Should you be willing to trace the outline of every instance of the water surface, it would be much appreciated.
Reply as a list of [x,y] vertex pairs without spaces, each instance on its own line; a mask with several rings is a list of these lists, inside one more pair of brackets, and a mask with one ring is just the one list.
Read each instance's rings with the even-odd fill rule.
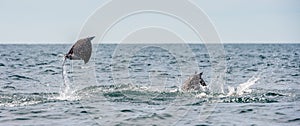
[[[300,109],[299,105],[300,97],[300,44],[224,44],[225,57],[223,57],[226,62],[224,93],[215,93],[209,90],[196,92],[182,92],[180,88],[182,83],[194,72],[204,72],[203,77],[207,84],[213,84],[212,63],[211,55],[204,45],[191,44],[187,46],[190,51],[185,51],[181,45],[167,45],[168,49],[160,45],[118,45],[109,44],[105,45],[94,45],[94,50],[91,61],[87,64],[83,64],[83,61],[68,61],[66,67],[66,80],[62,79],[62,57],[69,49],[71,45],[0,45],[0,125],[130,125],[134,124],[149,125],[300,125]],[[139,49],[133,53],[121,51],[125,49]],[[68,85],[68,89],[63,86],[64,82]],[[169,49],[176,50],[175,53]],[[239,87],[239,91],[235,88]]]

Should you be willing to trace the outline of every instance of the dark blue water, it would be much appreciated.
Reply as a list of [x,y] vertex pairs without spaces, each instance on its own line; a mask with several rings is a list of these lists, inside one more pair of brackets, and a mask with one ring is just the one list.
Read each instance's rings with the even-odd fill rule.
[[[216,58],[205,45],[180,45],[176,44],[164,45],[119,45],[107,44],[105,45],[94,45],[92,58],[88,64],[84,64],[83,61],[66,61],[65,72],[66,80],[62,80],[62,65],[63,55],[67,52],[71,45],[0,45],[0,125],[300,125],[300,44],[224,44],[224,55]],[[181,87],[182,83],[195,72],[204,72],[203,77],[208,85],[217,85],[221,92],[214,92],[212,88],[202,91],[182,92]],[[224,73],[224,85],[214,80],[215,76],[214,65],[219,63],[223,67],[216,71]]]

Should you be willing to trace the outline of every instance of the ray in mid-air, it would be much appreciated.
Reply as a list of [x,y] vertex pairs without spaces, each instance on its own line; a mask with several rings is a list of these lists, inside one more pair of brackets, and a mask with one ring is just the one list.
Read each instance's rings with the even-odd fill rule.
[[[92,49],[92,45],[91,41],[96,37],[95,36],[89,37],[78,40],[72,47],[67,54],[64,55],[64,58],[62,66],[62,76],[65,81],[65,73],[64,66],[66,59],[73,60],[83,60],[85,64],[88,63],[91,56]],[[66,83],[64,80],[64,84],[66,87]]]
[[89,60],[91,56],[92,48],[91,39],[92,41],[95,37],[94,35],[93,37],[89,37],[78,40],[72,47],[69,51],[64,57],[64,62],[66,59],[75,60],[84,60],[85,65]]

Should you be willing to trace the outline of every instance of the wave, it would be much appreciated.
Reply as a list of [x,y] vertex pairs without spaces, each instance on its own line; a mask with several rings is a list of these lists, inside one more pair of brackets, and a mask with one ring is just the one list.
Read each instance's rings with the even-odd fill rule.
[[0,106],[8,107],[25,106],[34,105],[44,103],[55,102],[59,100],[55,98],[58,94],[59,93],[18,93],[8,94],[0,93]]
[[197,106],[202,105],[208,103],[269,103],[278,102],[289,97],[289,95],[284,93],[284,91],[274,91],[258,90],[254,90],[253,92],[241,95],[230,95],[230,96],[222,94],[210,94],[207,92],[193,92],[171,91],[150,91],[127,85],[120,85],[118,86],[110,85],[108,86],[96,86],[88,87],[84,89],[71,93],[69,93],[73,95],[63,95],[59,93],[26,93],[0,94],[0,106],[12,107],[19,106],[25,106],[38,104],[42,104],[52,102],[75,101],[91,101],[95,102],[100,101],[106,101],[114,103],[123,102],[135,103],[153,105],[172,104],[172,103],[180,101],[180,104],[188,106]]
[[240,84],[236,87],[232,87],[228,86],[228,91],[224,94],[212,94],[209,90],[204,91],[184,92],[179,89],[180,88],[175,86],[171,89],[162,91],[158,90],[151,90],[151,88],[143,87],[132,85],[113,85],[91,86],[87,87],[83,89],[79,90],[70,89],[70,80],[66,75],[66,71],[63,71],[63,75],[65,75],[64,86],[61,87],[61,91],[58,93],[16,93],[8,94],[0,93],[0,106],[7,106],[11,107],[18,106],[23,106],[39,104],[51,102],[68,101],[86,100],[91,101],[107,101],[115,103],[122,102],[145,104],[152,105],[171,104],[174,102],[180,101],[183,105],[192,106],[202,105],[206,103],[269,103],[278,102],[283,99],[292,96],[284,92],[286,91],[274,90],[273,91],[262,89],[250,89],[259,79],[259,77],[254,77],[254,76],[245,82]]

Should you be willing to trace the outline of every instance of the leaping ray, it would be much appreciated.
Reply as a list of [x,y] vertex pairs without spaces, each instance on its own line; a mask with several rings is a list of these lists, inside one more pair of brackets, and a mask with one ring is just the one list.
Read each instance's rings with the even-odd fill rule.
[[[64,71],[64,66],[66,59],[75,60],[84,60],[85,65],[89,60],[91,56],[92,48],[91,40],[92,40],[96,37],[94,36],[91,37],[89,37],[78,40],[72,47],[69,51],[64,57],[63,63],[62,66],[63,71],[62,74],[63,79],[65,80]],[[66,87],[66,84],[64,80],[64,84]]]
[[206,86],[207,86],[205,82],[202,77],[203,72],[202,72],[198,74],[197,73],[196,71],[195,74],[190,76],[184,83],[182,86],[182,90],[186,91],[193,90],[200,90],[201,86],[205,87]]
[[78,40],[72,47],[69,51],[65,56],[65,59],[76,60],[84,60],[84,63],[87,63],[89,60],[91,56],[92,48],[91,40],[95,38],[95,36],[91,37],[90,37]]

